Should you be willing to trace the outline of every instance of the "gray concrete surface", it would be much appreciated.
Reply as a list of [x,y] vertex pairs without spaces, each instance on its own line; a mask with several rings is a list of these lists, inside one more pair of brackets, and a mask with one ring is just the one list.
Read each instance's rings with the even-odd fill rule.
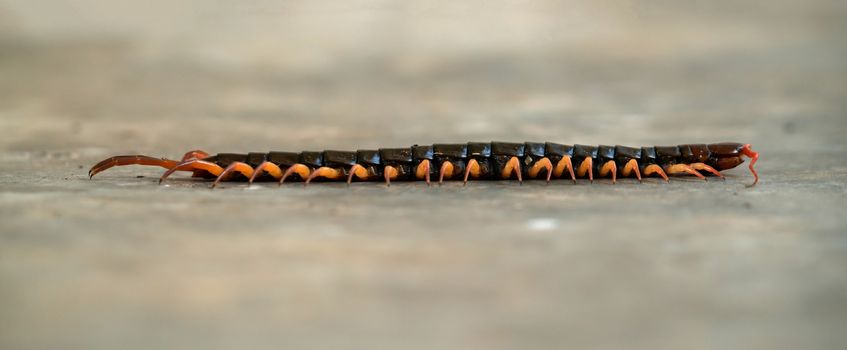
[[[847,164],[847,54],[844,2],[711,2],[707,4],[498,2],[482,4],[386,3],[375,1],[313,3],[141,2],[62,1],[32,2],[0,0],[0,212],[0,349],[290,348],[295,349],[376,348],[398,349],[537,348],[832,349],[844,347],[847,316]],[[174,157],[197,147],[213,152],[355,148],[494,139],[642,145],[726,141],[750,142],[762,153],[760,186],[748,189],[749,175],[743,168],[731,171],[727,181],[581,183],[479,183],[428,188],[418,183],[383,185],[254,186],[229,184],[213,191],[184,176],[157,187],[158,169],[131,167],[109,170],[89,182],[85,173],[93,163],[112,154],[137,153]]]

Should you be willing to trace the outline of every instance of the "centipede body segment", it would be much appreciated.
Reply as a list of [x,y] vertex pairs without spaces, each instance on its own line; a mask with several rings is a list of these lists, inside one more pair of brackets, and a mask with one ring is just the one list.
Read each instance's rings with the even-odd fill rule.
[[160,179],[160,183],[176,171],[189,171],[196,177],[214,179],[212,187],[223,181],[275,181],[281,184],[286,181],[309,183],[319,181],[384,181],[388,186],[393,181],[423,181],[430,182],[482,180],[509,180],[542,179],[548,182],[554,179],[582,179],[609,178],[614,184],[619,177],[633,177],[640,181],[645,177],[659,177],[669,182],[669,176],[688,175],[705,180],[707,176],[724,177],[721,171],[736,167],[744,162],[744,157],[750,158],[749,168],[754,177],[753,187],[758,181],[759,177],[754,167],[759,155],[747,144],[730,142],[709,144],[684,144],[676,146],[651,146],[647,147],[572,145],[553,143],[470,142],[463,144],[414,145],[406,148],[385,148],[374,150],[340,151],[335,150],[291,152],[220,153],[214,156],[199,150],[188,152],[179,160],[136,155],[113,156],[94,165],[89,172],[90,177],[114,166],[137,165],[157,166],[167,169]]

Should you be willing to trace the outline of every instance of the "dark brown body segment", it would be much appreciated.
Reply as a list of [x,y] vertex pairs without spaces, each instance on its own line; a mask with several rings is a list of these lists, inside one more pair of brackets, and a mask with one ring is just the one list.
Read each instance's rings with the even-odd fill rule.
[[443,178],[445,180],[457,180],[462,179],[466,169],[467,164],[468,146],[467,144],[435,144],[433,147],[434,163],[435,163],[433,168],[440,170],[445,162],[449,162],[453,168],[450,175]]

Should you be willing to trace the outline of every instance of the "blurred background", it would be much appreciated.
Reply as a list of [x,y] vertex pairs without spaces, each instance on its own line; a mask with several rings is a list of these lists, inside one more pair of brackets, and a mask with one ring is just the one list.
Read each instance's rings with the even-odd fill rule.
[[[847,341],[840,327],[847,319],[847,225],[844,216],[847,170],[847,4],[843,1],[402,1],[207,1],[0,0],[0,199],[0,347],[5,349],[186,348],[545,348],[569,346],[597,348],[835,348]],[[158,169],[131,167],[110,170],[89,182],[85,173],[92,164],[110,155],[139,153],[173,158],[198,147],[211,152],[285,151],[368,148],[489,140],[638,145],[747,141],[762,153],[760,186],[747,190],[747,169],[732,170],[727,182],[680,180],[667,185],[654,181],[563,185],[491,183],[431,188],[418,184],[291,187],[229,185],[214,191],[185,178],[157,187]]]
[[[838,142],[844,130],[843,115],[844,75],[844,2],[741,2],[603,1],[590,3],[545,1],[443,2],[417,1],[286,2],[282,1],[7,1],[2,1],[2,92],[4,129],[16,131],[0,140],[6,150],[86,150],[176,152],[199,147],[225,151],[338,147],[352,148],[450,141],[530,138],[578,143],[674,143],[730,140],[767,141],[789,130],[812,128],[817,134],[804,141]],[[780,141],[766,146],[779,147],[787,142]]]

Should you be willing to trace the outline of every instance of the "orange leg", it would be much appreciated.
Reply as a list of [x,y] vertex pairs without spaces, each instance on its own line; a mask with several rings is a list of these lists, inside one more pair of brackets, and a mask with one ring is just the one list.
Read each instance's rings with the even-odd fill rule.
[[636,159],[632,159],[627,162],[622,170],[622,175],[623,177],[627,177],[631,174],[630,173],[634,172],[639,182],[642,182],[642,180],[640,172],[638,163]]
[[390,183],[392,179],[396,179],[399,174],[398,170],[395,167],[391,166],[385,166],[384,169],[384,175],[387,187],[388,186],[390,186]]
[[605,162],[599,171],[598,175],[602,177],[606,176],[609,173],[611,173],[612,179],[613,184],[617,183],[616,182],[617,167],[616,162],[612,160],[613,161],[609,161]]
[[141,155],[131,155],[111,157],[98,163],[90,169],[89,174],[90,178],[98,173],[115,166],[134,165],[145,165],[160,166],[164,168],[169,169],[177,165],[178,163],[193,159],[201,159],[209,157],[209,154],[203,151],[195,150],[186,153],[182,158],[181,161],[176,161],[163,158],[157,158]]
[[746,187],[751,187],[756,185],[759,180],[759,176],[754,168],[754,166],[757,161],[759,157],[759,153],[752,150],[751,148],[751,144],[745,144],[740,152],[751,159],[751,161],[749,165],[749,169],[753,175],[755,179],[753,183]]
[[650,164],[645,167],[644,172],[644,176],[649,176],[655,173],[662,177],[666,182],[669,182],[669,179],[667,175],[661,167],[656,164]]
[[323,177],[332,180],[343,178],[343,171],[338,169],[327,167],[320,167],[311,173],[306,179],[303,186],[307,186],[314,178]]
[[368,179],[369,175],[369,174],[366,168],[359,164],[356,164],[351,167],[349,175],[348,176],[347,183],[348,187],[352,182],[354,175],[360,179],[364,180]]
[[701,179],[705,181],[706,179],[704,176],[686,164],[675,164],[669,166],[665,168],[666,173],[670,175],[688,173],[696,176]]
[[452,163],[448,161],[444,161],[440,169],[439,174],[439,186],[441,185],[445,176],[449,178],[453,176],[454,167]]
[[586,173],[588,174],[590,182],[593,182],[593,159],[589,157],[586,157],[581,164],[577,172],[577,176],[584,177]]
[[539,173],[542,169],[545,169],[547,175],[546,182],[549,183],[551,179],[553,172],[553,167],[552,162],[546,157],[539,160],[529,169],[528,174],[531,178],[535,178]]
[[168,169],[172,168],[178,164],[178,161],[161,158],[157,158],[141,155],[126,155],[122,156],[116,156],[108,158],[98,163],[91,168],[89,172],[90,179],[91,178],[98,173],[115,166],[134,165],[138,165],[159,166]]
[[[207,158],[211,155],[205,151],[199,150],[191,150],[193,151],[186,152],[181,159],[183,162],[188,160],[195,159],[203,159]],[[192,177],[208,177],[209,173],[201,170],[193,172]]]
[[159,179],[159,185],[168,177],[176,171],[205,171],[215,176],[219,176],[225,169],[214,163],[197,159],[192,159],[180,163],[168,169]]
[[297,163],[289,167],[282,176],[279,181],[279,186],[291,175],[295,173],[299,175],[301,179],[307,179],[311,172],[311,170],[307,165]]
[[717,176],[725,180],[725,177],[717,170],[710,166],[703,163],[693,163],[689,165],[694,169],[697,170],[704,170]]
[[245,163],[236,161],[232,163],[222,172],[220,174],[212,184],[211,188],[215,188],[218,184],[218,183],[224,179],[228,179],[231,173],[237,172],[248,178],[252,178],[254,173],[254,169],[249,165]]
[[470,159],[467,166],[464,176],[464,185],[466,185],[469,178],[469,174],[473,176],[473,178],[477,178],[479,175],[481,170],[479,165],[476,159]]
[[570,156],[564,156],[557,164],[555,169],[554,174],[557,178],[562,176],[566,168],[569,172],[573,182],[576,183],[576,178],[572,164]]
[[427,185],[430,186],[430,161],[427,159],[425,159],[416,167],[416,171],[415,175],[417,179],[425,179]]
[[253,173],[250,177],[248,181],[248,185],[249,187],[260,174],[266,173],[278,180],[282,178],[282,170],[275,164],[271,162],[265,161],[255,168]]
[[518,180],[521,185],[522,183],[522,173],[520,164],[520,160],[516,157],[512,157],[506,164],[503,169],[500,176],[504,179],[509,179],[514,171],[517,176]]

